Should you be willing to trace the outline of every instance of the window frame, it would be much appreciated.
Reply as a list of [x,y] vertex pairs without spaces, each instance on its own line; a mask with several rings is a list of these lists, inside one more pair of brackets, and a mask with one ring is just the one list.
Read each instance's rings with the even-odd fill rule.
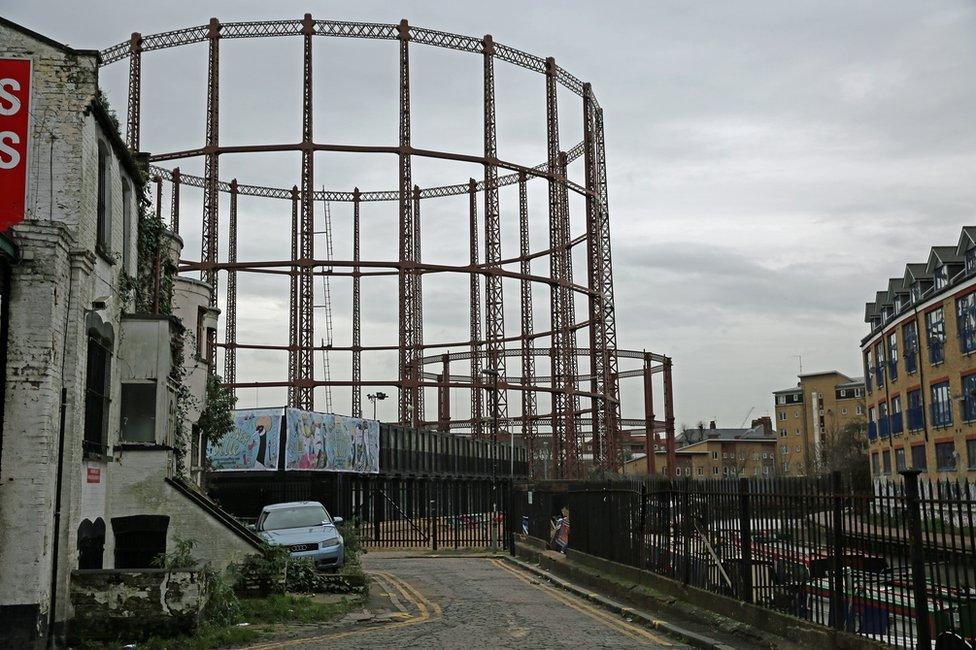
[[111,229],[112,225],[111,212],[111,162],[112,158],[109,146],[99,137],[97,143],[97,178],[96,229],[96,251],[104,257],[111,255]]
[[947,427],[951,426],[953,421],[952,410],[950,385],[948,380],[944,380],[930,386],[932,419],[932,426],[936,428]]
[[[82,444],[84,454],[97,456],[107,453],[107,439],[111,400],[111,380],[113,349],[113,341],[99,332],[96,328],[89,328],[87,339],[85,387],[85,411]],[[93,376],[93,370],[100,369],[100,374]],[[96,387],[96,383],[101,383],[101,388]]]
[[929,351],[929,360],[931,365],[938,365],[944,362],[945,358],[945,325],[944,308],[942,306],[925,313],[927,343]]

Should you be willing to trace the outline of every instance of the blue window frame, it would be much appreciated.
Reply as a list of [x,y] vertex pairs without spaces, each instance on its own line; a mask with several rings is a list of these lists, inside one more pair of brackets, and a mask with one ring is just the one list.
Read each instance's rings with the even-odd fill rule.
[[909,375],[917,371],[918,335],[917,323],[913,321],[903,326],[903,342],[904,348],[903,355],[905,370]]
[[875,439],[878,434],[878,425],[876,417],[876,410],[874,407],[870,407],[868,413],[868,433],[869,439]]
[[891,423],[890,430],[893,435],[903,433],[903,425],[901,401],[900,396],[895,396],[891,398],[889,418]]
[[873,354],[870,348],[864,352],[865,374],[866,391],[870,393],[872,390],[872,379],[873,365],[872,367],[873,359]]
[[966,270],[967,274],[971,274],[976,271],[976,246],[967,250],[965,256]]
[[885,345],[883,339],[875,347],[875,356],[876,360],[875,373],[875,377],[876,383],[879,388],[883,387],[885,383],[884,375],[885,367]]
[[963,402],[964,420],[968,421],[972,421],[976,420],[976,373],[962,377],[963,393]]
[[952,423],[952,414],[951,401],[948,380],[931,386],[931,400],[932,420],[933,426],[937,427],[950,426]]
[[943,308],[941,307],[926,314],[926,324],[930,363],[934,365],[944,361],[945,326]]
[[896,381],[898,377],[898,369],[897,365],[898,359],[898,354],[897,331],[892,331],[888,337],[888,376],[890,381]]
[[916,431],[921,430],[924,426],[924,411],[922,401],[922,393],[920,389],[909,391],[907,398],[908,427],[909,431]]
[[967,354],[976,350],[976,291],[967,295],[957,299],[956,303],[957,313],[957,326],[961,353]]
[[888,437],[890,430],[890,424],[888,407],[887,403],[882,402],[879,406],[878,416],[879,428],[879,435],[882,437]]

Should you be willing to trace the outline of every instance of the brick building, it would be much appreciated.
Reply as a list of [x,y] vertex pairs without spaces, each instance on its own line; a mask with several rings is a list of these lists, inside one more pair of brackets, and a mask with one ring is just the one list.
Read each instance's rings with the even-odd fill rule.
[[862,378],[853,378],[837,371],[801,374],[795,387],[773,392],[774,408],[778,437],[777,454],[778,476],[803,476],[816,474],[830,468],[820,467],[819,452],[821,446],[828,443],[833,436],[851,435],[851,427],[863,427],[865,422],[865,384]]
[[908,263],[901,277],[889,279],[885,290],[877,292],[874,301],[866,304],[865,319],[871,331],[860,343],[867,376],[867,398],[872,478],[888,479],[902,469],[913,468],[939,479],[976,478],[976,334],[976,227],[964,227],[955,246],[932,246],[924,263]]
[[[200,410],[179,407],[177,393],[184,392],[198,404],[204,404],[208,354],[199,354],[193,335],[216,327],[216,311],[209,308],[210,286],[183,277],[173,278],[171,315],[135,313],[133,295],[125,288],[136,275],[144,166],[126,147],[97,87],[98,52],[73,49],[0,18],[0,57],[26,59],[32,62],[26,217],[0,238],[0,622],[0,646],[22,648],[45,646],[49,633],[59,634],[73,615],[68,586],[77,570],[147,567],[155,553],[172,549],[176,535],[200,541],[198,557],[222,565],[254,549],[253,534],[218,520],[209,504],[176,474],[176,450],[191,446],[179,432],[190,432]],[[170,232],[160,237],[160,254],[178,258],[182,242]],[[190,341],[180,356],[177,340]]]

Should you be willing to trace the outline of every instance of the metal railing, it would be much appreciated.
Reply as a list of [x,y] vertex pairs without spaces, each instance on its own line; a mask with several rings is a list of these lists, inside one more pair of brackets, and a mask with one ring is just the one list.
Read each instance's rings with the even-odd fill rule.
[[572,521],[569,548],[662,575],[689,585],[899,647],[928,648],[939,633],[955,633],[972,642],[976,637],[976,484],[921,480],[916,471],[907,471],[893,481],[874,485],[873,489],[856,491],[843,484],[840,473],[822,477],[800,478],[667,481],[659,478],[628,482],[578,482],[561,491],[555,486],[529,486],[533,496],[515,500],[532,536],[549,539],[551,519],[567,506]]

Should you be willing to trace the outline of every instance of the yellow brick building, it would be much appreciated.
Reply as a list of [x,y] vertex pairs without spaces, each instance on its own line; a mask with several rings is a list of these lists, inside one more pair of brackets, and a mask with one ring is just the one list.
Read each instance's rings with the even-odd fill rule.
[[926,263],[908,263],[903,276],[889,280],[886,290],[877,292],[875,300],[866,304],[865,319],[871,331],[860,343],[867,375],[867,399],[872,478],[885,479],[908,467],[921,470],[931,478],[976,478],[976,285],[976,227],[963,227],[957,245],[931,247]]
[[[726,429],[716,428],[713,422],[711,428],[686,430],[677,437],[678,446],[675,455],[677,476],[700,479],[711,478],[760,477],[769,479],[775,475],[775,447],[777,440],[774,434],[763,423],[748,429]],[[640,454],[624,464],[623,473],[629,475],[647,475],[647,462],[644,454]],[[667,456],[662,444],[655,453],[656,467],[660,475],[667,476]]]
[[820,467],[818,450],[834,436],[844,435],[850,425],[857,426],[865,421],[865,381],[861,378],[853,378],[837,371],[801,374],[795,387],[773,392],[778,443],[776,449],[777,476],[803,476],[817,474],[830,468]]

